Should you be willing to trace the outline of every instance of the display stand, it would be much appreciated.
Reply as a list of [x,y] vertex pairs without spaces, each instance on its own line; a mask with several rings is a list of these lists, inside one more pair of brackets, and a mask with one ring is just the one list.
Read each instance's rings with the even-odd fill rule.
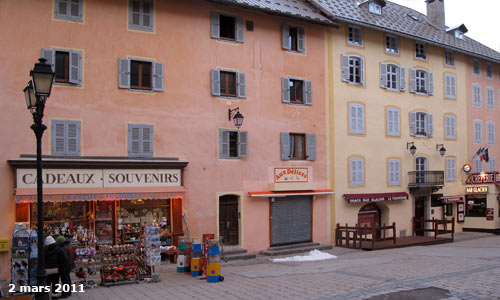
[[38,254],[37,241],[37,234],[36,230],[30,229],[26,229],[28,225],[17,224],[13,234],[12,247],[11,270],[11,283],[14,284],[14,294],[20,294],[20,286],[31,286],[36,285],[36,267]]
[[96,256],[95,239],[94,232],[86,229],[80,226],[77,230],[77,232],[74,238],[78,245],[75,250],[75,268],[76,276],[83,280],[77,283],[81,284],[85,287],[89,287],[91,288],[96,287],[96,283],[89,278],[96,273],[96,265],[95,267]]
[[131,244],[125,245],[116,245],[112,246],[106,245],[101,245],[99,251],[102,257],[101,274],[101,284],[107,286],[118,284],[138,282],[138,263],[135,246]]
[[149,270],[150,277],[152,281],[156,282],[160,281],[158,271],[157,273],[154,267],[161,264],[161,255],[160,251],[161,243],[160,238],[161,236],[159,227],[151,226],[145,226],[143,233],[143,246],[144,252],[143,260],[144,264]]

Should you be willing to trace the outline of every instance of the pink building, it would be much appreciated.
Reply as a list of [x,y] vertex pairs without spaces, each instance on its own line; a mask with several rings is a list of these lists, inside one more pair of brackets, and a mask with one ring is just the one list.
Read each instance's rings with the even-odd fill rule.
[[[4,29],[0,55],[3,65],[0,75],[0,99],[4,113],[0,128],[3,144],[0,160],[0,216],[4,221],[0,231],[0,238],[11,238],[15,222],[28,222],[32,226],[36,225],[35,138],[30,128],[32,120],[25,107],[22,91],[29,79],[29,71],[38,57],[44,56],[55,69],[56,79],[45,109],[44,123],[48,128],[43,136],[45,213],[47,231],[55,233],[80,226],[95,232],[98,244],[128,242],[135,225],[146,222],[166,222],[165,235],[176,242],[186,229],[182,215],[186,217],[191,237],[214,234],[230,245],[237,245],[252,252],[265,249],[270,246],[308,241],[328,243],[330,239],[329,177],[328,173],[325,90],[325,29],[336,25],[304,1],[288,5],[286,0],[278,8],[270,4],[255,4],[251,1],[222,1],[225,5],[200,0],[180,1],[133,0],[25,1],[10,0],[0,2],[0,25]],[[231,110],[239,111],[244,117],[243,125],[237,130],[231,118]],[[10,265],[10,254],[0,252],[0,265]],[[0,280],[10,278],[9,268],[0,268]]]

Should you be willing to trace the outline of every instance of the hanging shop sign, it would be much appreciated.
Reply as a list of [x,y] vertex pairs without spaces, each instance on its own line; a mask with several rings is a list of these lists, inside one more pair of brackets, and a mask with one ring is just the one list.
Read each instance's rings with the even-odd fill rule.
[[[154,187],[181,186],[181,169],[44,169],[42,175],[44,187],[49,188],[101,188],[124,187]],[[36,188],[36,169],[17,169],[17,188]]]
[[494,208],[486,208],[486,220],[491,221],[495,220],[494,219]]
[[469,194],[484,194],[488,193],[488,186],[476,186],[474,187],[466,187],[466,193]]
[[394,193],[387,193],[365,194],[345,194],[343,195],[346,200],[350,203],[365,203],[376,202],[389,201],[404,200],[408,199],[408,194],[404,192],[399,192]]
[[476,184],[494,184],[492,183],[500,184],[500,172],[483,172],[479,173],[474,173],[470,174],[466,180],[466,184],[471,184],[469,185]]
[[464,201],[464,197],[462,196],[444,196],[440,197],[441,202],[445,203],[462,202]]
[[309,179],[308,174],[308,169],[306,168],[275,168],[274,171],[274,182],[277,183],[289,183],[304,182],[308,182]]

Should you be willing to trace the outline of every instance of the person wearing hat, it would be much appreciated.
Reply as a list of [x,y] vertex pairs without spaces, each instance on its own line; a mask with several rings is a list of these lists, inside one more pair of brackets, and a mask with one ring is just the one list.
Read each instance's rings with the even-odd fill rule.
[[64,274],[65,272],[69,272],[68,267],[68,259],[66,254],[63,249],[59,247],[56,243],[55,239],[51,236],[47,236],[45,240],[45,264],[47,275],[47,283],[51,288],[52,294],[55,295],[56,284],[58,284],[60,274]]
[[[58,236],[56,239],[56,244],[63,249],[67,256],[68,260],[67,268],[65,268],[64,273],[60,273],[61,282],[63,285],[67,285],[71,286],[71,282],[70,273],[75,267],[72,250],[71,249],[70,245],[70,241],[68,240],[63,236]],[[64,292],[64,289],[60,298],[65,298],[71,296],[71,289],[69,289],[69,292]]]

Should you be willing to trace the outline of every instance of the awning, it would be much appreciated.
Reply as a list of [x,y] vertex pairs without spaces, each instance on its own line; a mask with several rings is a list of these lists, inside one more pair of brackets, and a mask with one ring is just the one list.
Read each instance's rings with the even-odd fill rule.
[[462,202],[464,201],[464,197],[462,196],[444,196],[440,197],[441,202],[445,203]]
[[409,195],[405,192],[395,192],[393,193],[382,193],[360,194],[343,194],[344,198],[350,203],[360,203],[381,202],[386,201],[407,200]]
[[250,197],[283,197],[290,196],[311,195],[325,195],[334,194],[333,190],[310,190],[306,191],[274,191],[254,192],[250,192],[248,193]]

